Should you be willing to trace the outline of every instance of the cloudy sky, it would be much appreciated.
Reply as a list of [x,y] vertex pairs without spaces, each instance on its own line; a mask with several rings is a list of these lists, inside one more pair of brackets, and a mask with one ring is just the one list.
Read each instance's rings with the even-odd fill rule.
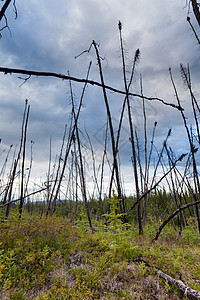
[[[139,48],[141,54],[131,90],[134,93],[140,93],[140,73],[143,79],[143,92],[145,96],[162,98],[167,102],[177,104],[169,76],[169,66],[172,70],[189,125],[193,123],[189,93],[183,83],[179,68],[180,62],[184,65],[190,64],[191,76],[197,100],[200,95],[199,83],[200,73],[200,54],[199,47],[186,20],[187,16],[186,0],[101,0],[20,0],[16,0],[18,16],[17,20],[11,4],[6,13],[9,29],[3,29],[0,44],[0,67],[19,68],[38,71],[47,71],[65,74],[69,71],[71,76],[85,78],[90,60],[93,66],[90,73],[90,80],[100,81],[94,49],[74,59],[77,55],[88,49],[93,39],[99,43],[105,80],[107,84],[123,90],[123,82],[118,25],[118,20],[122,22],[122,31],[126,56],[127,70],[130,70],[135,52]],[[11,144],[18,145],[20,138],[20,130],[25,100],[27,98],[31,107],[28,134],[27,152],[30,152],[30,140],[34,141],[33,154],[33,177],[44,178],[48,167],[49,147],[49,140],[52,136],[52,151],[54,156],[59,153],[65,124],[69,124],[70,102],[69,83],[55,78],[37,78],[31,77],[24,85],[18,75],[8,75],[0,74],[0,137],[2,141],[0,145],[0,162],[2,167],[8,149]],[[178,155],[189,150],[180,114],[177,110],[159,103],[158,101],[147,102],[146,106],[149,143],[154,122],[158,122],[156,134],[156,146],[160,149],[169,129],[172,128],[172,134],[169,140],[169,144]],[[82,138],[87,145],[84,133],[86,129],[89,134],[97,157],[100,162],[103,149],[103,138],[106,122],[106,112],[101,90],[97,87],[88,86],[80,116],[79,126],[83,133]],[[122,171],[128,193],[134,191],[132,184],[131,150],[129,142],[129,132],[125,116],[122,133],[120,148]],[[144,149],[142,107],[142,103],[140,99],[134,97],[132,104],[133,121],[138,133],[142,150]],[[114,127],[116,132],[118,123],[123,96],[108,92]],[[73,92],[78,103],[83,85],[73,83]],[[190,15],[193,26],[197,25],[192,13]],[[86,153],[86,158],[89,164],[90,154]],[[1,28],[5,25],[2,19]]]

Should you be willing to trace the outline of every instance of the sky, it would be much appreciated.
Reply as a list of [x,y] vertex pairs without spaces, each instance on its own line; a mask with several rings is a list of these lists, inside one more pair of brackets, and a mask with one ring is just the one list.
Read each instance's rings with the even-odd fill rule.
[[[140,55],[131,89],[133,93],[140,94],[140,79],[142,75],[143,89],[143,94],[148,97],[161,97],[165,102],[177,104],[169,75],[169,69],[171,67],[179,94],[189,125],[193,124],[190,97],[181,77],[180,70],[180,62],[187,67],[189,63],[194,91],[198,100],[200,93],[199,85],[200,71],[200,50],[190,27],[186,20],[188,11],[186,0],[122,0],[105,0],[101,1],[93,0],[20,0],[16,0],[17,14],[17,20],[11,4],[6,12],[9,28],[1,31],[2,37],[0,41],[0,67],[16,68],[39,71],[46,71],[64,74],[80,78],[85,78],[90,60],[93,64],[89,76],[90,80],[100,81],[94,49],[75,58],[84,51],[88,50],[93,40],[99,44],[99,49],[102,60],[103,71],[106,84],[124,90],[118,25],[119,19],[122,24],[122,31],[128,78],[136,50],[140,48]],[[30,144],[33,140],[33,157],[32,178],[44,180],[48,168],[50,136],[52,140],[52,160],[59,154],[62,141],[65,124],[69,127],[71,106],[69,87],[69,82],[54,78],[32,77],[25,82],[18,77],[27,78],[21,75],[8,75],[0,74],[0,136],[1,140],[0,149],[0,169],[3,164],[10,145],[19,145],[24,105],[27,98],[30,105],[30,116],[28,128],[27,151],[27,167],[30,159]],[[94,86],[88,86],[85,95],[79,121],[82,142],[85,147],[83,151],[88,168],[92,166],[91,153],[88,149],[87,130],[95,152],[96,164],[100,164],[104,147],[104,138],[107,119],[105,106],[101,89]],[[169,140],[169,145],[178,156],[188,151],[188,143],[180,114],[178,110],[155,101],[145,101],[147,120],[148,148],[150,144],[154,121],[158,122],[155,139],[155,144],[159,151],[170,127],[172,132]],[[133,174],[129,136],[128,119],[125,115],[120,143],[120,153],[121,171],[127,193],[134,193]],[[143,116],[141,99],[134,97],[131,101],[133,124],[137,131],[142,155],[144,151]],[[108,92],[109,101],[115,133],[116,133],[123,100],[123,96],[114,93]],[[83,87],[83,84],[71,82],[75,99],[78,104]],[[198,28],[191,10],[190,16],[193,25]],[[111,147],[109,143],[107,150],[111,160]],[[87,182],[92,181],[92,171],[87,178]],[[3,19],[0,27],[4,26]]]

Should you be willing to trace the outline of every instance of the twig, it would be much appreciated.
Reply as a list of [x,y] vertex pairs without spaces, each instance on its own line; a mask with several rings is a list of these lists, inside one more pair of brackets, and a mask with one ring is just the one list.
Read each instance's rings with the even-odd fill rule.
[[192,29],[193,32],[199,44],[200,44],[200,41],[195,29],[190,20],[190,17],[187,17],[187,20]]
[[[8,21],[6,15],[4,15],[5,22],[5,26],[3,26],[0,30],[1,31],[2,31],[6,28],[8,28],[9,31],[11,36],[12,36],[12,34],[9,26],[8,25]],[[0,34],[0,38],[2,38],[1,32]]]
[[[196,149],[193,143],[193,140],[190,134],[186,119],[185,115],[183,111],[180,111],[181,114],[188,138],[188,142],[189,141],[192,158],[193,166],[193,176],[195,188],[196,197],[198,197],[198,194],[200,194],[200,183],[197,169],[197,165],[195,155]],[[175,82],[174,82],[171,69],[169,69],[170,77],[175,94],[177,100],[178,106],[180,103],[180,101],[177,89],[176,88]],[[200,218],[199,207],[196,203],[196,212],[198,224],[198,229],[200,233]]]
[[[69,137],[67,146],[65,152],[63,163],[63,165],[57,187],[55,194],[54,199],[57,199],[58,194],[60,189],[61,183],[63,179],[64,174],[67,162],[68,157],[70,152],[71,146],[74,139],[75,129],[76,131],[76,125],[78,121],[79,116],[82,105],[83,99],[84,94],[86,89],[87,84],[85,81],[85,84],[83,88],[81,97],[79,105],[77,115],[76,113],[76,117],[74,120],[74,124]],[[86,80],[87,82],[87,78],[88,78],[91,66],[91,61],[88,68],[88,70]],[[70,77],[69,75],[68,77]]]
[[14,10],[15,16],[15,21],[18,17],[18,13],[16,5],[16,1],[14,0],[13,3]]
[[121,199],[122,197],[121,185],[120,180],[119,167],[117,158],[117,154],[115,140],[114,130],[113,125],[111,112],[109,103],[105,86],[104,81],[103,71],[102,68],[100,56],[98,49],[98,44],[94,41],[93,40],[93,44],[95,51],[99,69],[99,73],[101,81],[102,90],[107,113],[108,121],[110,132],[111,141],[112,149],[113,163],[113,167],[115,170],[116,180],[117,186],[118,198]]
[[[124,51],[122,35],[122,25],[120,21],[119,21],[118,25],[119,31],[120,44],[122,63],[123,79],[125,91],[126,93],[126,101],[128,113],[128,118],[130,134],[130,138],[132,151],[133,171],[135,183],[136,195],[138,201],[139,197],[140,191],[139,189],[138,174],[137,165],[136,150],[134,133],[133,129],[133,125],[131,109],[130,102],[130,98],[128,94],[129,93],[129,89],[126,76],[126,68]],[[137,217],[139,232],[140,236],[143,232],[142,223],[141,209],[140,202],[138,202],[137,211]],[[139,161],[139,156],[138,159]]]
[[30,74],[27,78],[17,77],[20,79],[24,81],[19,87],[20,87],[26,83],[31,77],[31,76]]

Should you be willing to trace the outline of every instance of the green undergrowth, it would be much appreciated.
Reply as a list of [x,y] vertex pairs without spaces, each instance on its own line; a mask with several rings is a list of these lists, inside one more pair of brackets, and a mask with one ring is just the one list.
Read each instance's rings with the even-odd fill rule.
[[158,299],[179,299],[178,290],[159,280],[154,272],[156,268],[177,279],[181,276],[184,283],[200,291],[199,277],[200,279],[200,237],[197,232],[195,222],[191,219],[181,236],[170,226],[166,227],[159,239],[154,244],[150,244],[156,230],[156,224],[152,221],[147,222],[143,236],[139,236],[137,228],[133,224],[125,226],[120,221],[117,223],[113,215],[108,226],[96,222],[96,230],[93,234],[83,220],[74,225],[70,220],[57,217],[46,218],[32,217],[26,217],[19,219],[12,216],[8,220],[0,223],[0,299],[60,299],[149,299],[148,295],[154,296]]

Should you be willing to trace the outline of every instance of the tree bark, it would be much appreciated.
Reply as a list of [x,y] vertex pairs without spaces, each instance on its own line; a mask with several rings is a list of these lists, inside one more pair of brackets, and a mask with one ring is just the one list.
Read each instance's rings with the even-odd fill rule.
[[197,1],[195,0],[191,0],[192,4],[193,11],[197,21],[200,27],[200,13]]
[[7,0],[4,4],[0,12],[0,22],[3,17],[5,13],[5,12],[9,5],[11,1],[12,0]]
[[183,281],[179,280],[177,280],[168,275],[163,272],[159,270],[156,270],[156,273],[159,278],[163,279],[169,283],[171,285],[175,285],[181,292],[186,299],[197,300],[199,300],[200,298],[200,292],[196,290],[195,290],[188,286],[183,283]]
[[147,268],[156,273],[157,277],[168,282],[170,285],[175,286],[177,287],[182,294],[182,296],[186,298],[186,299],[195,300],[200,300],[200,292],[188,286],[180,279],[178,280],[168,275],[160,270],[149,265],[145,260],[141,259],[136,259],[135,262],[144,263]]
[[[93,43],[92,43],[95,49],[98,65],[102,88],[103,95],[106,108],[110,132],[111,142],[112,146],[113,162],[113,167],[115,171],[117,187],[118,197],[118,199],[121,199],[122,197],[121,184],[120,179],[119,168],[118,164],[116,147],[115,140],[114,131],[112,122],[112,118],[110,109],[107,95],[104,81],[103,72],[101,64],[101,61],[99,53],[96,42],[94,40]],[[121,213],[124,213],[124,211],[121,211]],[[108,196],[111,197],[111,195]]]

